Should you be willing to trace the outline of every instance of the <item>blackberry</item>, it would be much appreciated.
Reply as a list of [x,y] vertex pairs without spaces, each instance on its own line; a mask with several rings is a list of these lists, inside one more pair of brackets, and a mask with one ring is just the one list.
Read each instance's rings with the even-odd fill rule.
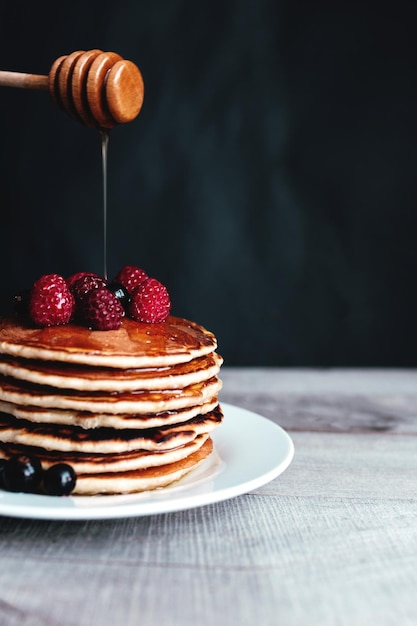
[[36,457],[32,457],[24,455],[18,455],[10,458],[4,465],[2,473],[2,483],[5,490],[13,492],[33,492],[38,489],[42,476],[42,469],[40,461]]
[[59,496],[68,495],[73,491],[76,483],[76,474],[74,470],[70,465],[63,463],[58,463],[50,467],[44,472],[43,485],[44,490],[47,495]]
[[126,309],[131,300],[130,294],[127,288],[123,284],[112,281],[107,287],[118,299],[124,308]]

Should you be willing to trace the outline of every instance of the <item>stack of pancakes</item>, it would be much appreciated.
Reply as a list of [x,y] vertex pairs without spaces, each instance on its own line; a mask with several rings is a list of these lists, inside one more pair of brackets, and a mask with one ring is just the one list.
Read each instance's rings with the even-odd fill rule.
[[214,335],[198,324],[170,316],[167,321],[159,324],[144,324],[125,318],[120,329],[111,331],[93,331],[71,324],[37,329],[14,318],[3,319],[0,323],[0,457],[8,458],[16,453],[37,456],[45,469],[58,462],[69,463],[78,475],[74,494],[110,494],[136,492],[165,486],[177,480],[194,468],[212,452],[211,432],[222,423],[223,415],[217,400],[222,381],[217,377],[223,360],[216,352],[217,343]]

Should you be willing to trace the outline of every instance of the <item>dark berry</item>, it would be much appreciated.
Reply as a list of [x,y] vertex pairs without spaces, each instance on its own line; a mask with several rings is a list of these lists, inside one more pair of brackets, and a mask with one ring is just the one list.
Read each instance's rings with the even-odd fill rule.
[[59,496],[68,495],[72,492],[76,484],[76,474],[74,470],[70,465],[64,463],[60,463],[51,466],[45,471],[43,479],[43,485],[45,493],[49,495]]
[[30,288],[19,292],[14,295],[13,303],[14,305],[14,313],[20,317],[29,317],[29,304],[31,292]]
[[129,306],[129,313],[132,318],[140,322],[153,323],[158,323],[166,320],[169,314],[171,307],[170,297],[165,286],[157,280],[153,278],[149,278],[144,281],[133,291],[132,300]]
[[29,304],[29,311],[32,321],[39,326],[43,327],[64,324],[68,323],[72,316],[74,309],[74,298],[70,291],[64,278],[57,274],[44,275],[35,282],[31,292]]
[[3,480],[3,476],[4,468],[5,468],[8,461],[4,458],[0,458],[0,488],[4,488]]
[[130,265],[125,265],[119,272],[116,277],[114,282],[122,284],[128,291],[130,293],[132,293],[134,289],[148,277],[147,273],[142,269],[136,266]]
[[18,455],[10,458],[4,466],[2,474],[2,480],[4,488],[9,491],[16,492],[33,492],[38,488],[42,475],[42,468],[39,459],[23,455]]
[[99,288],[91,291],[85,296],[81,303],[80,312],[82,323],[86,325],[93,330],[113,330],[117,329],[121,326],[122,320],[125,314],[123,307],[116,296],[106,288]]
[[124,308],[126,308],[130,302],[131,298],[129,292],[125,286],[120,283],[117,283],[113,281],[107,287],[118,299]]

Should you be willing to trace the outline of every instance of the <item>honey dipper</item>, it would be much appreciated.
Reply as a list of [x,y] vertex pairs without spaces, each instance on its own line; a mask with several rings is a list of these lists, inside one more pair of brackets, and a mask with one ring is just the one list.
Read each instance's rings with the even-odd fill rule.
[[55,60],[47,76],[5,71],[0,71],[0,86],[4,86],[44,90],[48,90],[54,103],[75,119],[88,126],[109,129],[117,124],[132,121],[138,114],[142,106],[144,94],[144,87],[141,72],[133,62],[124,59],[115,52],[104,52],[97,49],[86,51],[78,51],[62,56]]

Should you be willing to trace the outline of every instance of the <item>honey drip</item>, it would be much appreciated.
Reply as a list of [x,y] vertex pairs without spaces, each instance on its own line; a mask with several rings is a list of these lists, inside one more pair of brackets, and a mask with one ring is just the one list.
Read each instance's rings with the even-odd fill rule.
[[106,280],[108,279],[107,264],[107,175],[109,130],[104,128],[100,129],[101,141],[102,167],[103,200],[103,276]]

